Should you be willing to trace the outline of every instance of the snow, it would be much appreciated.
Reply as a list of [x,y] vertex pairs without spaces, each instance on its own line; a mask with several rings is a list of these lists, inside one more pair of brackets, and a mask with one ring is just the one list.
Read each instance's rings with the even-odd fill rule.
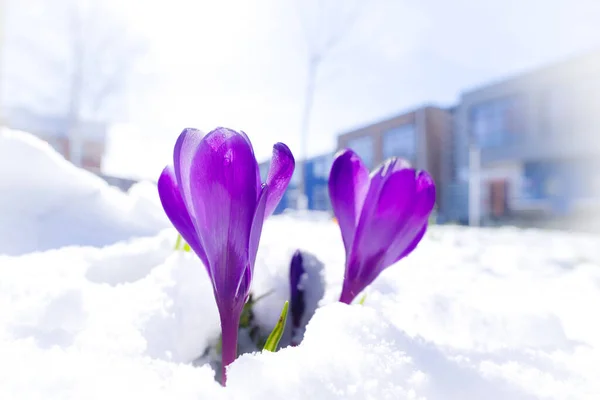
[[137,239],[103,248],[73,247],[0,259],[0,399],[162,398],[260,399],[265,398],[310,399],[579,399],[596,398],[600,393],[596,372],[600,362],[600,322],[586,311],[595,312],[594,304],[600,304],[600,254],[595,236],[505,228],[492,230],[435,226],[413,254],[382,274],[370,288],[364,305],[344,305],[334,301],[340,290],[343,264],[343,250],[337,226],[331,221],[305,220],[292,216],[278,216],[267,221],[256,266],[255,293],[274,292],[256,304],[256,318],[267,327],[273,325],[289,292],[288,277],[289,260],[297,247],[307,251],[324,264],[325,295],[299,346],[284,348],[275,353],[244,354],[231,366],[227,389],[214,382],[211,367],[190,365],[219,334],[218,316],[205,269],[191,253],[173,252],[176,233],[169,228],[154,237]]
[[[255,304],[254,318],[264,331],[272,328],[289,293],[289,263],[296,249],[302,250],[306,263],[307,309],[315,311],[298,346],[271,352],[242,354],[230,367],[226,389],[217,384],[212,367],[199,361],[219,335],[219,319],[206,271],[194,254],[174,250],[176,231],[160,228],[160,209],[151,184],[140,184],[125,194],[113,190],[93,176],[75,169],[32,137],[3,131],[0,144],[0,184],[10,189],[0,203],[2,251],[14,255],[0,255],[0,399],[246,399],[429,399],[433,400],[510,399],[600,399],[600,320],[596,317],[600,296],[600,255],[599,236],[512,228],[480,229],[433,225],[414,253],[383,273],[367,290],[365,305],[337,303],[343,274],[344,252],[338,226],[323,214],[291,213],[270,218],[264,226],[252,290],[254,295],[269,294]],[[69,205],[58,209],[53,224],[33,218],[37,210],[51,210],[63,198]],[[91,188],[97,192],[81,204],[74,200]],[[79,237],[83,229],[94,232],[96,240]],[[29,242],[34,234],[45,240]],[[13,157],[10,172],[6,158]]]
[[[148,189],[131,187],[130,191],[134,195],[128,195],[111,186],[95,175],[75,167],[56,152],[45,142],[27,133],[3,129],[0,133],[0,236],[0,254],[19,255],[34,251],[47,250],[72,245],[104,246],[134,237],[154,235],[170,225],[158,206],[150,206],[154,200],[148,198]],[[141,186],[152,185],[146,183]]]

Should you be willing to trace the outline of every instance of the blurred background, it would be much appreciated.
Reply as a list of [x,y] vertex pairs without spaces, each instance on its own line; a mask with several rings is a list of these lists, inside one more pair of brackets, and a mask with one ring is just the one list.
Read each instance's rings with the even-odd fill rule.
[[[483,226],[509,225],[579,230],[596,230],[600,197],[600,23],[600,3],[596,0],[419,0],[262,0],[256,1],[144,0],[0,0],[1,20],[0,53],[1,124],[7,129],[31,134],[46,142],[67,160],[126,192],[138,181],[155,182],[162,168],[171,161],[174,141],[184,127],[195,127],[207,132],[220,125],[246,131],[253,142],[263,175],[267,171],[272,145],[279,140],[289,145],[298,161],[297,173],[277,212],[289,209],[330,210],[326,184],[333,153],[344,147],[353,148],[371,168],[390,156],[400,156],[432,174],[438,186],[435,222]],[[31,160],[21,157],[4,164],[2,175],[13,173]],[[21,178],[21,186],[34,181],[33,172]],[[12,189],[0,179],[3,193]]]

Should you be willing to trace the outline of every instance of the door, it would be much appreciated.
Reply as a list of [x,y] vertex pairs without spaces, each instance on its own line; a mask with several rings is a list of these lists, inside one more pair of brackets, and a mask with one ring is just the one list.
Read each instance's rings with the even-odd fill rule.
[[498,218],[506,215],[508,207],[508,183],[506,179],[497,179],[491,181],[489,185],[490,197],[489,195],[491,213],[493,217]]

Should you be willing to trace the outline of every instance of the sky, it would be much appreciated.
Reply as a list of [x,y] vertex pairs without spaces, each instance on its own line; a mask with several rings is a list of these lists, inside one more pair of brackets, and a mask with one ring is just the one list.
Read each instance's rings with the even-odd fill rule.
[[234,1],[171,0],[167,2],[150,0],[107,0],[106,4],[127,23],[128,27],[148,43],[148,51],[138,67],[137,76],[146,76],[145,88],[128,96],[126,116],[112,129],[104,169],[109,174],[155,180],[162,168],[171,161],[174,141],[184,127],[195,127],[207,132],[219,126],[244,130],[251,137],[259,162],[268,159],[273,143],[283,141],[299,155],[300,129],[309,51],[321,48],[332,36],[341,38],[331,51],[325,53],[319,70],[307,152],[314,155],[334,150],[338,134],[424,104],[451,105],[459,100],[460,93],[480,85],[600,48],[600,3],[596,0],[418,0],[324,0],[280,0]]

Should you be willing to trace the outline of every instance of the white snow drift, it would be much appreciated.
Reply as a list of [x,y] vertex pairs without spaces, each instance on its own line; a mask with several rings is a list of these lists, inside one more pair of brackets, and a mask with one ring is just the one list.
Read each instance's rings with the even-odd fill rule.
[[382,274],[368,292],[365,306],[336,304],[342,278],[343,248],[336,224],[324,221],[304,221],[289,217],[275,217],[267,221],[256,266],[255,293],[276,292],[257,303],[257,318],[264,324],[273,324],[289,292],[287,279],[290,258],[297,247],[310,251],[325,264],[327,288],[322,305],[308,326],[303,344],[271,353],[242,355],[231,367],[227,389],[214,382],[212,370],[206,366],[193,368],[190,364],[219,333],[218,317],[206,272],[193,254],[172,251],[176,233],[170,229],[153,238],[140,239],[100,249],[75,247],[0,260],[0,398],[15,399],[268,399],[553,399],[592,399],[600,397],[597,373],[600,362],[600,324],[595,316],[596,304],[600,304],[600,257],[597,237],[507,229],[477,230],[435,226],[413,254]]
[[0,135],[0,254],[18,255],[33,251],[52,249],[70,245],[86,245],[101,246],[138,236],[152,236],[169,225],[160,208],[149,204],[148,190],[133,189],[134,195],[130,196],[110,186],[99,177],[75,167],[56,152],[45,142],[27,133],[2,129]]

